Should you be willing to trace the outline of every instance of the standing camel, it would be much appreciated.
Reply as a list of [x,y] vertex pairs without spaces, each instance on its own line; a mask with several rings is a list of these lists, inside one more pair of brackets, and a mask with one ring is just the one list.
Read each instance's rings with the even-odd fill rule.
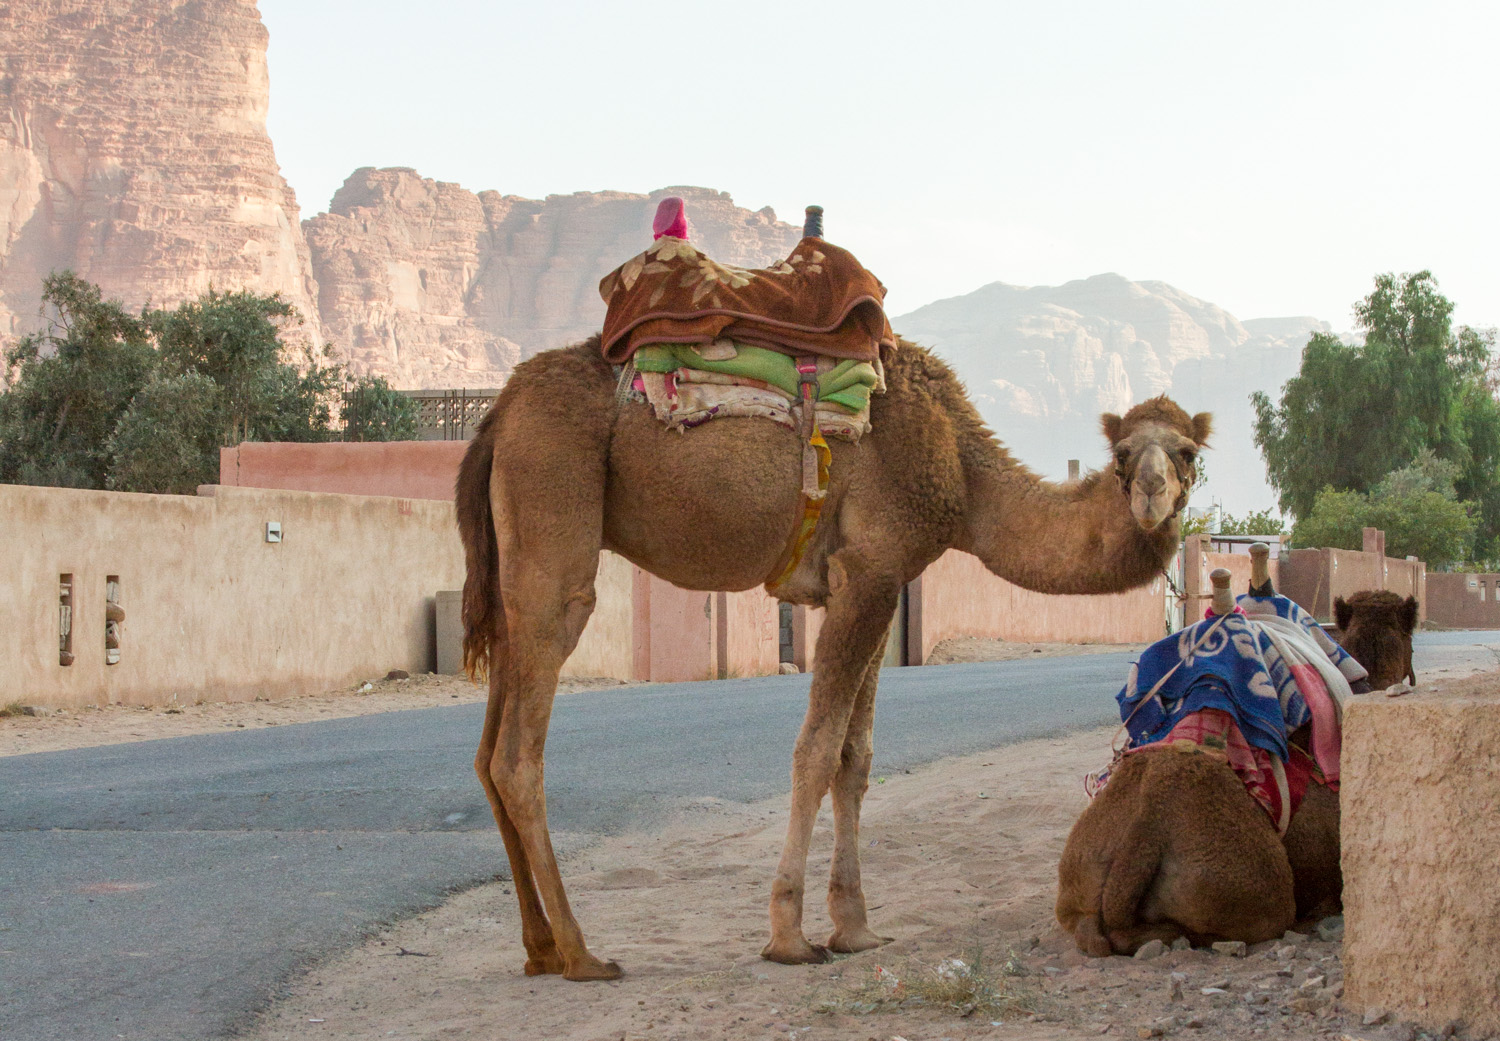
[[[490,696],[476,765],[507,849],[520,908],[527,974],[559,973],[572,980],[613,979],[621,969],[590,954],[567,899],[548,831],[543,780],[543,752],[559,669],[575,646],[595,604],[594,583],[600,549],[609,549],[680,588],[746,591],[776,574],[800,516],[803,446],[796,433],[769,421],[722,417],[686,433],[665,428],[643,403],[616,400],[616,375],[595,338],[570,348],[544,352],[517,367],[466,451],[457,484],[457,515],[468,563],[463,605],[465,663],[473,675],[489,672]],[[950,547],[971,552],[994,573],[1025,588],[1051,593],[1105,593],[1150,582],[1179,544],[1179,518],[1211,425],[1208,413],[1190,416],[1164,396],[1102,421],[1113,454],[1110,470],[1061,487],[1041,480],[1015,461],[986,428],[949,366],[919,346],[903,342],[881,353],[888,390],[871,402],[872,429],[856,443],[832,442],[831,476],[818,527],[799,564],[774,592],[783,600],[826,608],[805,720],[793,752],[790,821],[770,903],[771,936],[761,955],[784,964],[824,962],[830,952],[860,952],[885,942],[868,927],[859,867],[858,822],[871,759],[874,701],[882,650],[901,588]],[[836,840],[827,901],[834,928],[824,947],[808,942],[802,928],[805,864],[816,813],[831,789]]]

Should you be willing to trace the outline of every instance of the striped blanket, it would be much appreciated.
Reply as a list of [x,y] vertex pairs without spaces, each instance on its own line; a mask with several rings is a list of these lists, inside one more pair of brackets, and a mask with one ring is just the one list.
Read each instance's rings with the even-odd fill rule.
[[[1129,738],[1124,754],[1155,746],[1186,741],[1225,757],[1283,832],[1309,776],[1316,776],[1335,789],[1338,783],[1342,707],[1352,683],[1365,678],[1365,670],[1327,635],[1314,618],[1286,597],[1241,597],[1233,614],[1208,617],[1149,647],[1134,665],[1117,699]],[[1287,737],[1308,723],[1311,737],[1308,755],[1291,748]],[[1085,782],[1092,795],[1104,786],[1108,770]]]

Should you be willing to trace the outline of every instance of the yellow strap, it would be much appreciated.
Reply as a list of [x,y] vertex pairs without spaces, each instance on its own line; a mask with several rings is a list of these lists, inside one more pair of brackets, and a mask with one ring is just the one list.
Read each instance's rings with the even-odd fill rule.
[[785,564],[773,579],[765,584],[767,591],[774,595],[781,585],[787,581],[800,563],[811,540],[817,529],[828,485],[831,451],[818,426],[814,412],[812,434],[804,445],[803,458],[804,479],[800,522],[789,545]]

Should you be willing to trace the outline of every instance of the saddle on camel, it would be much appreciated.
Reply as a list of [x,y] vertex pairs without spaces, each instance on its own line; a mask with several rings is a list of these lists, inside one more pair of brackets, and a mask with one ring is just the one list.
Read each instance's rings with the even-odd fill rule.
[[601,279],[600,293],[608,308],[600,344],[606,359],[623,367],[617,398],[648,401],[659,420],[681,431],[721,417],[765,418],[799,432],[803,445],[802,516],[778,570],[765,584],[773,594],[796,567],[817,526],[827,488],[831,454],[825,435],[856,442],[870,428],[870,395],[886,390],[879,351],[897,342],[883,310],[884,287],[851,253],[822,240],[822,207],[809,207],[803,237],[785,260],[763,270],[722,265],[690,245],[684,201],[672,196],[660,202],[653,226],[655,244]]
[[1254,546],[1251,592],[1237,600],[1230,595],[1228,570],[1214,571],[1215,600],[1203,619],[1143,651],[1117,698],[1128,740],[1109,767],[1084,779],[1092,802],[1071,831],[1059,868],[1058,920],[1088,955],[1129,954],[1153,938],[1169,943],[1183,936],[1196,945],[1229,940],[1255,942],[1278,937],[1298,919],[1337,913],[1341,900],[1337,800],[1343,704],[1351,694],[1368,691],[1367,671],[1294,602],[1273,592],[1266,566],[1267,546]]
[[[822,239],[819,211],[811,207],[805,236],[785,260],[756,271],[718,264],[691,244],[680,200],[666,200],[657,213],[655,244],[604,279],[600,289],[610,305],[603,334],[571,347],[542,352],[517,366],[465,452],[456,489],[456,513],[467,556],[463,606],[465,663],[473,676],[488,673],[490,696],[475,765],[506,847],[519,906],[527,974],[558,973],[575,980],[614,979],[621,968],[591,953],[569,905],[547,826],[543,755],[557,677],[593,612],[600,550],[609,550],[684,590],[739,591],[765,584],[779,599],[825,608],[805,718],[791,757],[790,809],[783,851],[771,889],[770,936],[761,956],[785,964],[813,963],[885,943],[867,922],[857,829],[871,762],[874,704],[885,640],[903,586],[950,548],[972,553],[998,576],[1039,593],[1113,593],[1151,582],[1178,546],[1180,514],[1212,422],[1160,397],[1102,419],[1111,464],[1081,481],[1052,485],[1017,463],[984,425],[953,372],[935,354],[892,335],[882,307],[883,287],[852,256]],[[820,804],[831,794],[834,824],[827,906],[833,929],[822,945],[804,936],[803,902],[809,846]]]

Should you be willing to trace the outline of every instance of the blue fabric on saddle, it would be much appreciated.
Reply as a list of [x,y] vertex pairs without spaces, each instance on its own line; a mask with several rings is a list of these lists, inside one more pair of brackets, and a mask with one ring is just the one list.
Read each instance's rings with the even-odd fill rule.
[[[1278,648],[1272,634],[1278,624],[1299,627],[1348,682],[1364,678],[1365,670],[1327,635],[1315,618],[1284,596],[1260,598],[1242,596],[1237,599],[1238,611],[1221,619],[1212,616],[1157,642],[1142,653],[1117,697],[1133,748],[1162,740],[1188,714],[1209,708],[1231,713],[1247,741],[1285,761],[1289,756],[1287,737],[1312,716],[1292,669]],[[1146,698],[1158,681],[1162,684],[1155,698]]]

